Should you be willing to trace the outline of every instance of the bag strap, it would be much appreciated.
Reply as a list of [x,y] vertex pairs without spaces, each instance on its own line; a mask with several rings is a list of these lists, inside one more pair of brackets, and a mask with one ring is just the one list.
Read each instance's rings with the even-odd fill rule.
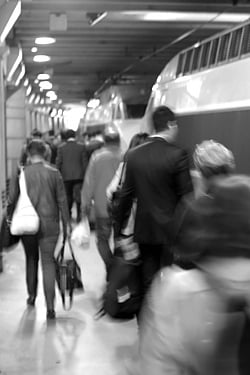
[[120,178],[118,183],[118,187],[121,187],[122,183],[123,183],[125,174],[126,166],[126,161],[125,163],[124,161],[122,166]]
[[25,178],[24,169],[25,168],[21,167],[20,168],[19,182],[20,194],[25,195],[23,194],[27,195],[27,191]]

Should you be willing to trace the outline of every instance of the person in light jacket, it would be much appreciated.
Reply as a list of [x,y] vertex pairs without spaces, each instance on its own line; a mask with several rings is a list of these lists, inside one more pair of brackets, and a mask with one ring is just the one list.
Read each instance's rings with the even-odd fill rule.
[[194,155],[194,162],[203,179],[204,191],[197,197],[191,195],[184,200],[177,209],[173,223],[173,250],[176,257],[193,262],[197,267],[187,271],[175,266],[163,269],[157,276],[153,283],[144,308],[141,321],[138,365],[129,373],[149,375],[153,374],[162,375],[168,374],[177,375],[249,375],[250,319],[249,321],[250,285],[250,176],[234,175],[234,159],[232,153],[222,145],[213,141],[205,141],[196,147]]

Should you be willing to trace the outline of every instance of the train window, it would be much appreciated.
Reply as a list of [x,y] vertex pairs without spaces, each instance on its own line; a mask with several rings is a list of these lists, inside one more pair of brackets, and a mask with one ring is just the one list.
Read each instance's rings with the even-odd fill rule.
[[229,49],[230,33],[229,34],[225,34],[223,37],[222,35],[221,39],[218,54],[217,62],[221,62],[227,60],[228,52]]
[[216,62],[217,51],[219,43],[219,38],[217,38],[212,41],[212,43],[211,52],[209,61],[209,65],[214,65]]
[[128,104],[126,105],[127,109],[127,112],[128,118],[139,118],[143,117],[145,112],[146,106],[146,104]]
[[186,53],[186,55],[184,67],[183,73],[188,73],[190,70],[190,64],[192,56],[192,54],[193,50],[188,50]]
[[185,54],[183,53],[179,55],[177,69],[177,76],[182,75],[183,70],[183,66],[184,58]]
[[229,53],[229,58],[234,58],[238,56],[240,51],[241,40],[243,28],[242,28],[235,30],[232,34],[232,36]]
[[247,25],[244,29],[244,33],[242,43],[241,54],[246,54],[250,52],[250,25]]
[[202,50],[200,45],[198,48],[197,46],[194,50],[192,64],[192,70],[195,70],[199,68],[199,64],[201,52]]
[[207,66],[208,65],[209,53],[211,45],[211,42],[206,42],[208,43],[204,43],[202,47],[201,59],[200,64],[200,68],[203,68]]

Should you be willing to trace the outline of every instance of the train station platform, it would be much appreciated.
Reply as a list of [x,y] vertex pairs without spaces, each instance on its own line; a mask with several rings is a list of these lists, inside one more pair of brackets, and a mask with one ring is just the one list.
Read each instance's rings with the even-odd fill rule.
[[76,294],[74,298],[73,308],[69,311],[64,311],[62,307],[61,298],[57,290],[56,310],[57,320],[47,323],[46,318],[46,311],[42,286],[42,276],[40,271],[39,278],[39,291],[35,308],[27,308],[26,303],[27,293],[26,295],[24,252],[21,244],[9,253],[4,253],[4,271],[0,275],[0,375],[7,375],[100,375],[125,375],[127,366],[129,367],[135,351],[137,338],[137,325],[135,320],[127,321],[115,321],[106,316],[98,320],[94,318],[95,314],[100,306],[100,299],[105,283],[104,266],[96,248],[94,234],[91,234],[91,247],[87,250],[78,250],[76,256],[81,268],[85,292]]

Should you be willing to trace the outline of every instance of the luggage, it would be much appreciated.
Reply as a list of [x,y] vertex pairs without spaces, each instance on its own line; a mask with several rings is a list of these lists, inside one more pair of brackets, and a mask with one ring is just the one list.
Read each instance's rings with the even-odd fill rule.
[[[84,290],[81,278],[81,271],[79,266],[76,261],[71,244],[69,240],[67,240],[66,243],[69,247],[72,259],[65,259],[64,257],[65,247],[65,243],[63,243],[62,247],[55,259],[56,267],[56,279],[59,290],[61,295],[63,307],[66,311],[67,310],[71,309],[73,302],[73,298],[74,290],[77,289]],[[66,308],[66,294],[69,298],[69,302]]]
[[127,260],[120,256],[114,256],[113,262],[108,277],[108,283],[106,291],[104,295],[103,309],[110,317],[118,319],[133,319],[140,311],[142,300],[140,269],[140,263],[139,259]]

